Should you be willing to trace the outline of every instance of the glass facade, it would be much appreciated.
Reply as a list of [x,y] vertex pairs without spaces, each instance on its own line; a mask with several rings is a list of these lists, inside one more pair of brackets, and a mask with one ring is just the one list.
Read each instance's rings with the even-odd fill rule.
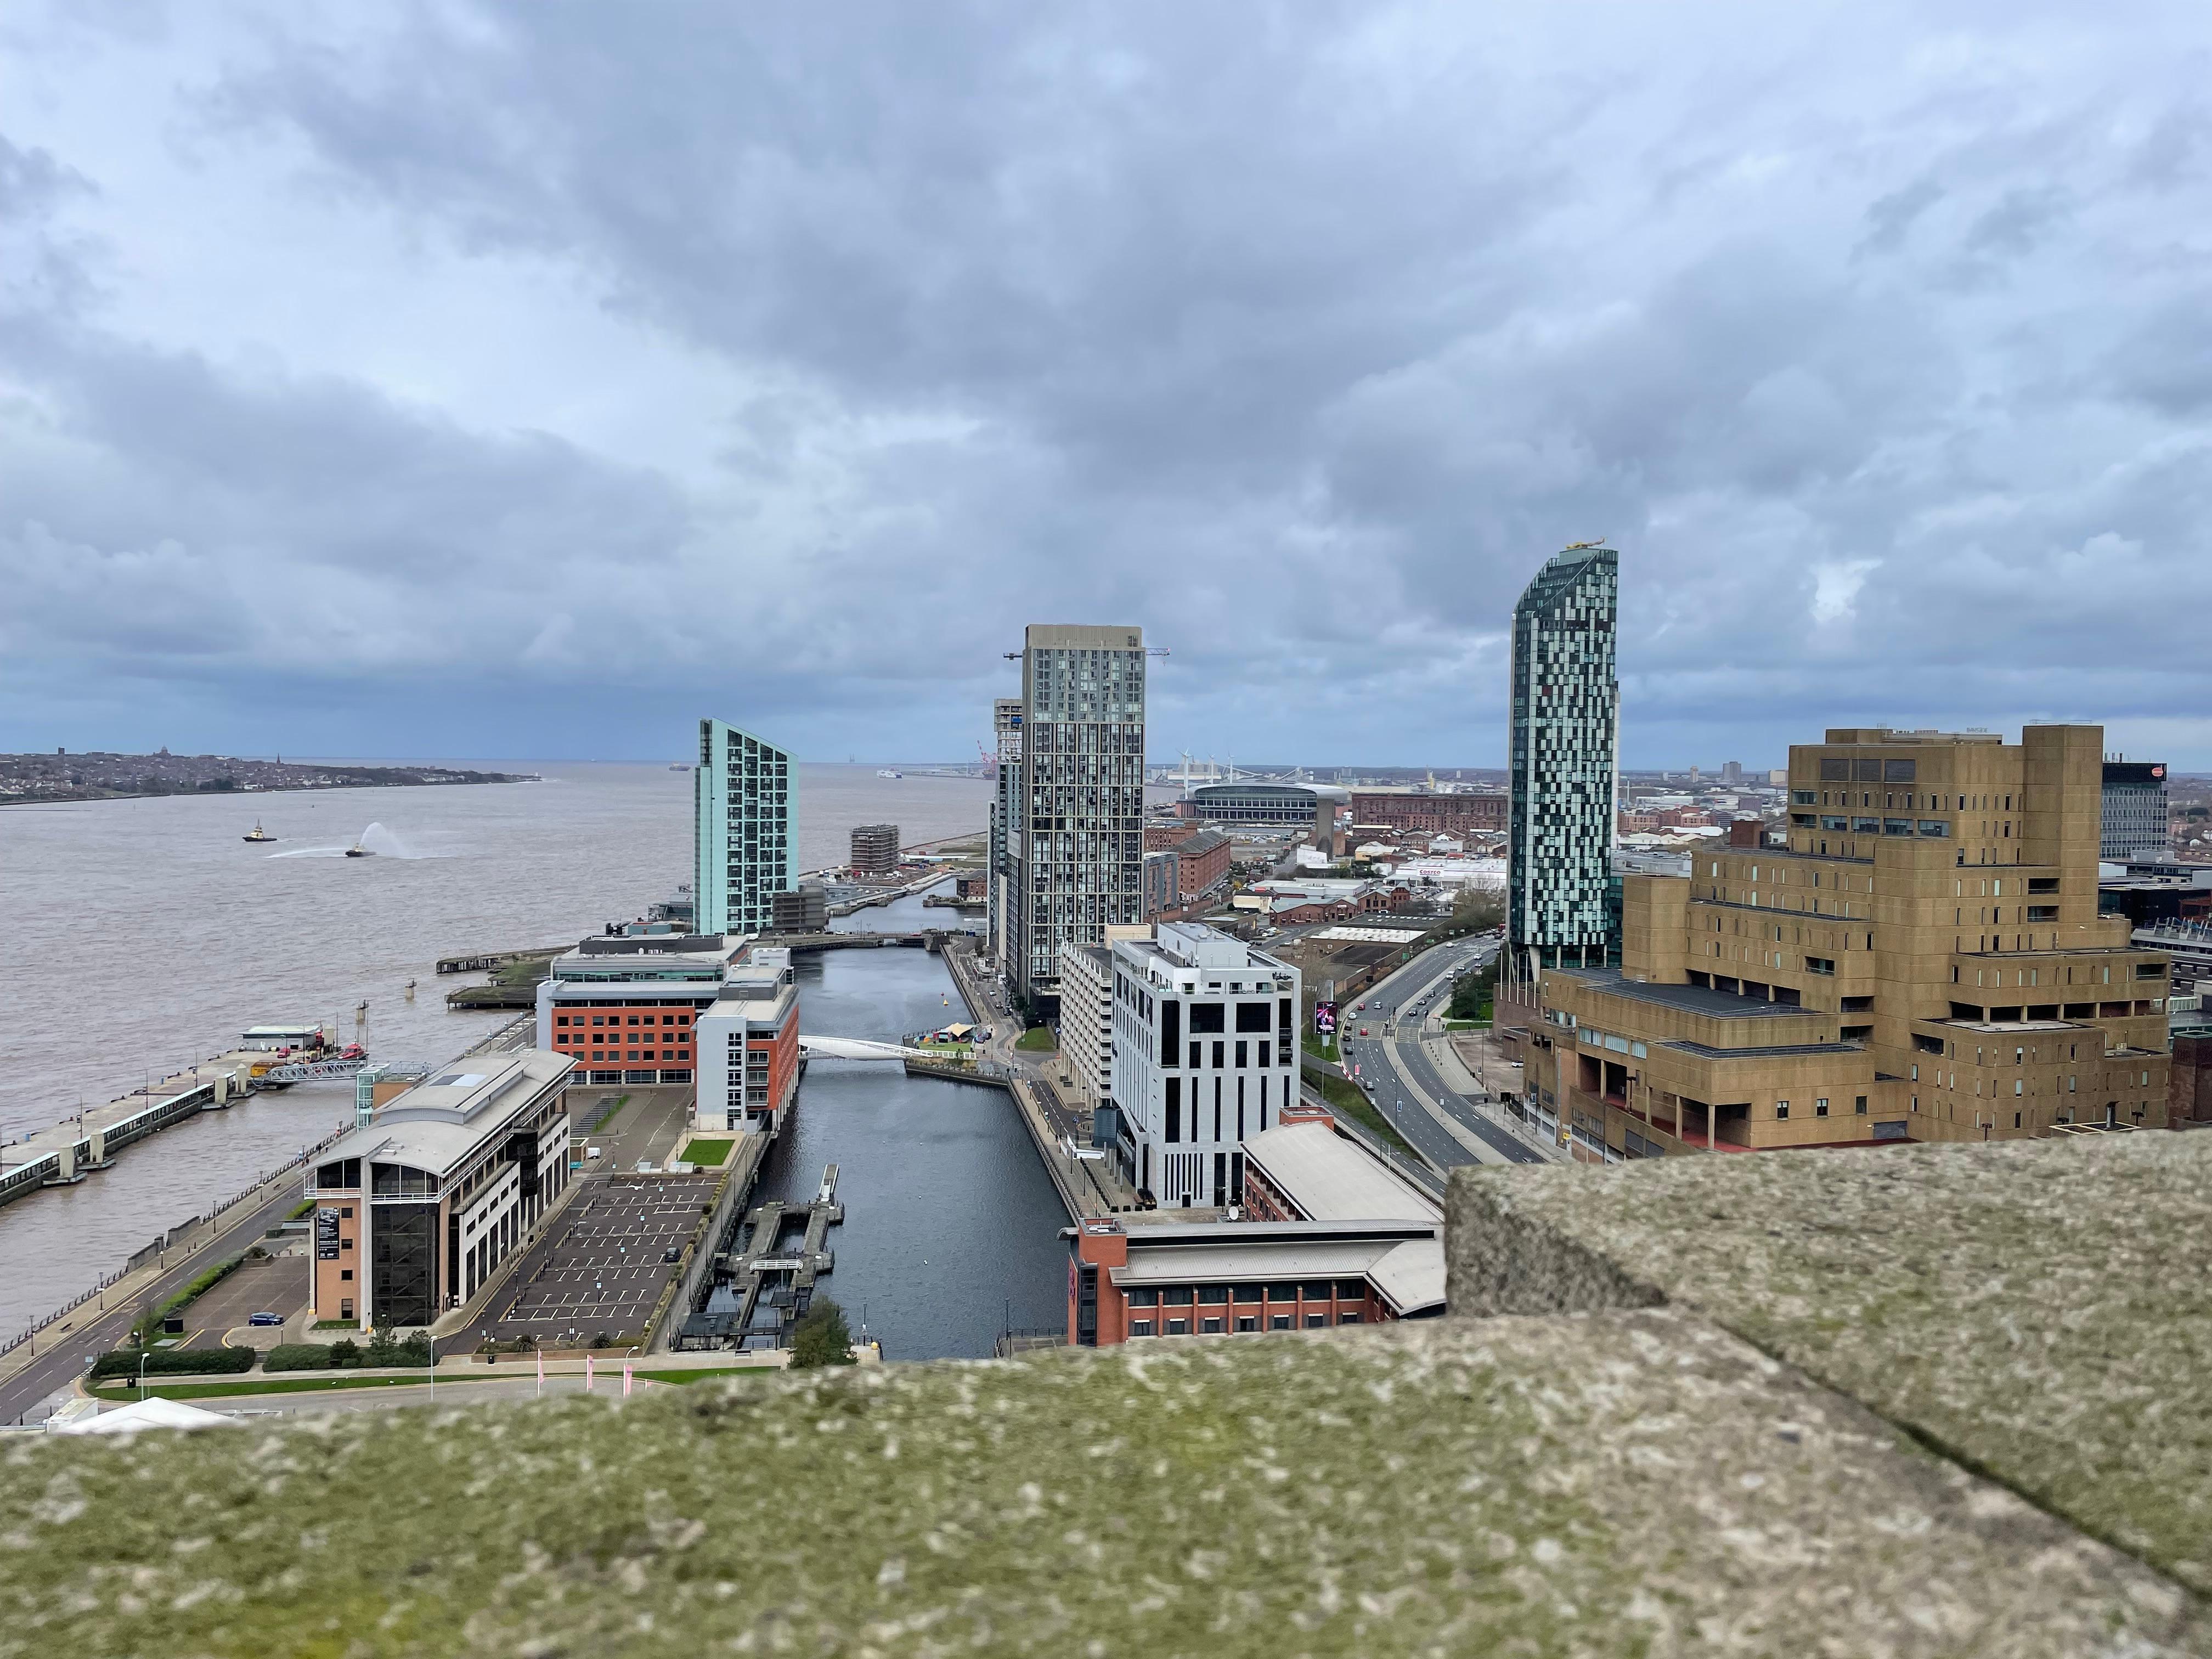
[[1031,625],[1024,641],[1020,757],[1000,828],[1009,872],[1004,971],[1024,995],[1056,996],[1060,946],[1103,943],[1105,927],[1141,921],[1146,658],[1140,629],[1132,627]]
[[1608,547],[1571,548],[1552,558],[1525,590],[1514,611],[1510,699],[1508,931],[1518,973],[1563,963],[1599,965],[1619,959],[1612,872],[1618,726],[1616,641],[1619,556]]
[[774,896],[798,887],[798,847],[794,764],[790,754],[722,721],[708,719],[701,720],[698,763],[695,774],[695,888],[698,932],[706,934],[772,932]]
[[2165,766],[2161,763],[2114,762],[2103,763],[2100,857],[2107,860],[2124,861],[2165,855],[2168,849],[2168,808]]

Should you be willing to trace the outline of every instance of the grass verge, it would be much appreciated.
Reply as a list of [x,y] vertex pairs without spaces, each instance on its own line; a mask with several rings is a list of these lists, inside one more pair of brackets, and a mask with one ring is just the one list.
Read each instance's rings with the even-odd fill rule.
[[695,1370],[638,1370],[633,1373],[636,1377],[658,1382],[683,1385],[705,1380],[743,1376],[757,1376],[780,1372],[781,1368],[769,1365],[705,1368]]
[[692,1139],[678,1152],[677,1161],[690,1161],[705,1169],[719,1169],[726,1164],[735,1141],[731,1137],[703,1137]]
[[1383,1141],[1420,1163],[1419,1155],[1355,1085],[1340,1077],[1311,1078],[1311,1081],[1330,1105],[1361,1124]]
[[1025,1030],[1014,1045],[1016,1048],[1027,1052],[1051,1052],[1057,1048],[1056,1039],[1049,1026],[1039,1025]]

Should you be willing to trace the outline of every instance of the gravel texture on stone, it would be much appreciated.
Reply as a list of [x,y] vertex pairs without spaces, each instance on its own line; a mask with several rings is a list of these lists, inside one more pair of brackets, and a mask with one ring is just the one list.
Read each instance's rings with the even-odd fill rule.
[[660,1391],[620,1404],[584,1399],[345,1415],[104,1443],[48,1437],[0,1449],[0,1655],[725,1654],[1349,1655],[2150,1656],[2212,1652],[2203,1607],[2172,1583],[2004,1492],[1910,1446],[1867,1413],[1701,1320],[1665,1309],[1537,1319],[1451,1320],[1358,1333],[1145,1345],[1009,1363],[892,1367]]
[[1698,1312],[1911,1431],[1930,1446],[2015,1488],[2203,1593],[2212,1589],[2212,1299],[2200,1249],[2212,1231],[2212,1133],[2142,1133],[1998,1145],[1680,1158],[1541,1171],[1462,1171],[1450,1188],[1449,1304],[1458,1316],[1668,1304]]

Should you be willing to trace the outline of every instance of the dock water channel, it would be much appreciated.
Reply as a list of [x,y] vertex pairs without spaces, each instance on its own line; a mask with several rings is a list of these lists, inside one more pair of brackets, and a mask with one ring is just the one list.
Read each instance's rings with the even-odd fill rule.
[[[732,1240],[736,1255],[752,1249],[754,1232],[777,1206],[780,1240],[763,1240],[793,1256],[827,1250],[830,1270],[814,1274],[813,1293],[839,1302],[857,1339],[864,1326],[890,1360],[988,1356],[1004,1329],[1039,1329],[1065,1323],[1066,1248],[1058,1235],[1067,1218],[1014,1106],[1002,1090],[906,1075],[896,1063],[817,1060],[810,1062],[797,1103],[741,1212],[763,1217]],[[801,1029],[811,1034],[896,1041],[902,1034],[966,1018],[948,971],[939,958],[916,950],[829,951],[797,959]],[[918,900],[860,914],[868,929],[898,927],[906,905],[941,926],[951,913],[940,908],[924,913]],[[744,1274],[736,1274],[709,1299],[708,1312],[740,1313]],[[825,1167],[835,1164],[835,1205],[842,1222],[830,1226],[816,1200],[822,1196]]]

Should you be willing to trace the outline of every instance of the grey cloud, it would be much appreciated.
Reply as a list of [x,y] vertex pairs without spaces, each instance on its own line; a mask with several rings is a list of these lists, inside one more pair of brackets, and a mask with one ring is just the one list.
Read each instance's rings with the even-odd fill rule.
[[[1622,547],[1633,720],[1666,733],[1746,728],[1739,750],[1832,721],[1937,709],[1989,726],[2098,687],[2116,708],[2187,696],[2205,671],[2148,672],[2133,647],[2181,626],[2154,596],[2207,559],[2197,466],[2212,365],[2179,226],[2202,219],[2206,186],[2181,9],[2130,9],[2132,27],[1976,7],[1716,10],[1694,40],[1637,7],[1564,8],[1504,21],[1446,8],[920,9],[888,5],[772,15],[702,8],[621,15],[580,4],[394,10],[339,40],[310,14],[252,16],[181,109],[199,168],[301,167],[294,184],[493,269],[557,272],[645,338],[720,366],[731,386],[707,476],[611,459],[522,421],[496,430],[315,364],[251,373],[211,352],[146,342],[35,295],[0,323],[0,367],[36,405],[0,428],[1,548],[32,574],[45,635],[106,639],[108,664],[158,647],[88,620],[124,589],[238,595],[289,581],[359,636],[287,672],[511,678],[589,722],[583,675],[673,707],[736,686],[844,750],[872,718],[916,732],[968,730],[1028,619],[1132,616],[1176,651],[1155,682],[1181,742],[1475,761],[1495,757],[1501,625],[1516,588],[1551,547],[1603,532]],[[2023,679],[2037,655],[2064,698]]]

